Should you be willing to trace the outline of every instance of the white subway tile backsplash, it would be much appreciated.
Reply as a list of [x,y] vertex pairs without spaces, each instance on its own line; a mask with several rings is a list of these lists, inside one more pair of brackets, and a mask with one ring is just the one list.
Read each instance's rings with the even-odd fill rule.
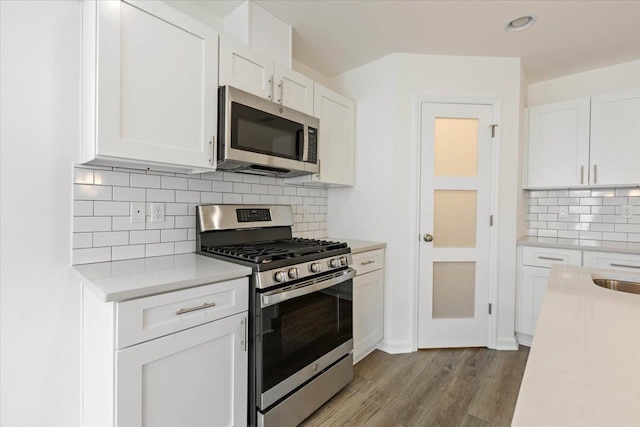
[[200,179],[189,179],[188,182],[188,189],[192,191],[203,191],[210,192],[212,188],[212,186],[211,181]]
[[111,247],[105,247],[101,248],[79,249],[73,249],[72,256],[73,260],[73,264],[81,264],[102,262],[111,261]]
[[579,221],[583,223],[602,222],[603,217],[601,216],[603,215],[580,215],[580,217]]
[[639,197],[640,195],[640,189],[636,188],[630,189],[625,189],[627,188],[623,189],[616,189],[615,192],[615,196],[624,197]]
[[80,184],[74,184],[74,200],[112,200],[112,187],[106,186],[100,186]]
[[130,216],[130,202],[124,202],[102,201],[94,201],[94,216]]
[[594,197],[614,197],[615,195],[615,190],[611,189],[595,189],[591,190],[591,196]]
[[188,182],[187,178],[161,176],[161,188],[165,189],[184,190],[188,190]]
[[130,244],[137,244],[156,243],[160,243],[160,230],[138,230],[130,232]]
[[[614,224],[594,223],[593,222],[590,226],[591,231],[612,232],[614,231]],[[603,239],[606,240],[610,240],[608,239]]]
[[155,189],[146,189],[146,202],[175,202],[175,190]]
[[588,190],[570,190],[569,193],[569,197],[590,197],[591,193],[591,191],[587,189]]
[[129,173],[96,170],[94,173],[94,184],[97,185],[120,186],[130,186]]
[[93,233],[73,233],[73,249],[90,248],[93,246]]
[[627,197],[604,197],[606,198],[602,198],[602,204],[605,205],[625,205],[629,202]]
[[170,255],[174,255],[174,242],[169,242],[167,243],[161,243],[147,244],[145,248],[145,257],[149,257]]
[[92,216],[94,215],[93,211],[94,201],[73,201],[73,216]]
[[603,204],[602,199],[603,198],[591,197],[584,197],[586,198],[581,198],[579,199],[580,205],[585,206],[590,206],[601,205]]
[[111,231],[111,217],[74,217],[73,226],[73,232],[92,232],[107,231]]
[[602,240],[602,234],[601,232],[587,231],[580,231],[580,239],[589,240]]
[[183,191],[177,190],[175,196],[175,202],[192,203],[200,203],[200,192],[196,191]]
[[145,254],[145,245],[131,245],[127,246],[120,246],[112,247],[112,261],[140,258],[144,258]]
[[629,234],[625,233],[604,232],[603,233],[603,240],[616,241],[628,241],[628,235]]
[[112,246],[129,245],[129,231],[115,231],[113,232],[97,232],[93,233],[93,246],[96,247]]
[[545,229],[541,229],[539,230],[538,231],[538,237],[545,237],[556,238],[557,236],[558,231],[557,230]]
[[[74,170],[74,206],[73,263],[78,264],[194,252],[196,239],[195,218],[196,206],[201,203],[278,204],[291,205],[294,213],[294,235],[298,237],[321,238],[326,236],[327,190],[284,185],[284,179],[219,172],[211,172],[198,175],[190,175],[121,168],[77,166]],[[130,205],[132,201],[146,202],[147,216],[144,223],[130,223]],[[165,203],[165,221],[161,223],[150,223],[150,205],[157,202]],[[547,214],[545,205],[539,212]]]
[[145,189],[141,188],[127,187],[113,187],[113,201],[145,201]]
[[130,174],[130,187],[153,188],[160,188],[161,184],[161,177],[156,175],[138,174]]
[[567,230],[558,230],[558,238],[578,239],[579,237],[579,231]]
[[169,242],[182,241],[187,240],[187,229],[182,229],[176,228],[178,229],[167,229],[161,231],[161,242]]

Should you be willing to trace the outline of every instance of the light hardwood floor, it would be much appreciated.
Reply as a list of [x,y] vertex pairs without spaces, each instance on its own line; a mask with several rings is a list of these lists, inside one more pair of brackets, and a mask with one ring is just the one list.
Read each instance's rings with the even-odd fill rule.
[[411,354],[391,355],[377,350],[355,365],[354,379],[349,385],[301,424],[306,427],[321,426],[386,426],[402,427],[425,426],[510,426],[528,354],[530,348],[522,346],[518,351],[500,351],[478,348],[423,350]]

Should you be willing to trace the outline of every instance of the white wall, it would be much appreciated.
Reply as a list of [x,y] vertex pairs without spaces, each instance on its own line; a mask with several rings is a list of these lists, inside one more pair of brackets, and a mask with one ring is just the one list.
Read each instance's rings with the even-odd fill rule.
[[640,60],[611,66],[532,84],[528,86],[528,105],[533,106],[590,96],[636,88],[640,88]]
[[356,154],[356,187],[329,190],[329,235],[388,242],[385,277],[385,331],[384,348],[392,352],[411,351],[414,347],[416,260],[418,241],[416,230],[418,205],[416,172],[417,166],[416,156],[417,150],[416,96],[496,98],[501,99],[502,115],[499,130],[502,140],[500,156],[501,167],[497,224],[499,237],[498,324],[497,344],[500,349],[514,346],[515,298],[515,254],[518,201],[522,194],[518,187],[519,166],[521,75],[520,60],[516,58],[487,58],[405,54],[394,54],[333,78],[334,89],[357,101]]
[[71,275],[72,162],[77,159],[79,139],[80,38],[81,22],[80,3],[76,1],[9,2],[0,3],[1,27],[1,48],[0,201],[0,294],[1,378],[0,423],[4,426],[73,426],[80,424],[80,285]]

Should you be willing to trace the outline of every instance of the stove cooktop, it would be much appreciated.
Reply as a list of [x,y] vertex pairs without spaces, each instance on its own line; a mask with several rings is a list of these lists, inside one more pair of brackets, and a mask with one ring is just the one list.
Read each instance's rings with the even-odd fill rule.
[[326,252],[330,252],[341,249],[348,248],[346,243],[312,239],[295,238],[271,241],[250,243],[236,245],[203,247],[202,251],[208,253],[256,264],[267,264],[275,261],[288,260],[294,264],[298,258],[308,255],[315,254],[321,255]]

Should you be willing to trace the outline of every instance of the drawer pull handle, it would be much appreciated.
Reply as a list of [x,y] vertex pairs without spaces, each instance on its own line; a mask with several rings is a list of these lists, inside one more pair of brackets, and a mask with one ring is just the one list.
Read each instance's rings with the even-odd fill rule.
[[640,266],[634,265],[623,264],[611,263],[610,265],[613,267],[618,267],[629,268],[640,269]]
[[361,265],[367,265],[375,263],[375,260],[368,260],[370,261],[361,262]]
[[542,256],[538,256],[538,258],[543,260],[558,261],[564,261],[564,259],[560,258],[548,257]]
[[174,314],[179,315],[180,315],[191,312],[208,308],[216,306],[216,303],[205,303],[200,306],[193,307],[189,308],[184,308],[179,310]]

